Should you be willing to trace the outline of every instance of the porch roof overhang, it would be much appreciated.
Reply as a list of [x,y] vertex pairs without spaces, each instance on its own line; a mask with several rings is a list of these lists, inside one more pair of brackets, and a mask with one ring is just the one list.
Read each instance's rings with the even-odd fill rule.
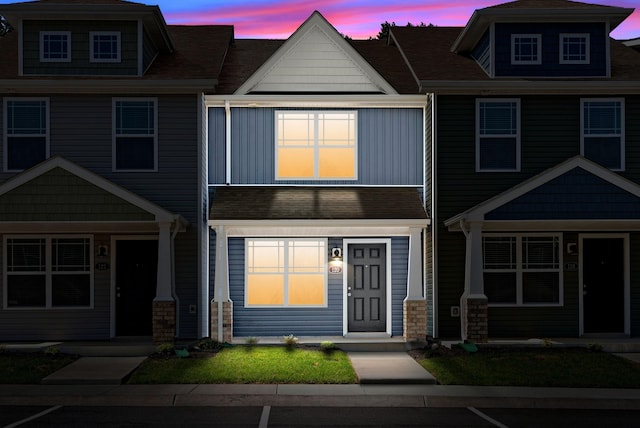
[[158,232],[160,222],[174,224],[175,230],[184,232],[189,222],[180,215],[171,212],[148,200],[66,159],[55,156],[17,175],[0,185],[0,232],[26,233],[43,231],[59,233],[70,232]]
[[517,185],[445,221],[445,226],[451,231],[464,231],[469,223],[482,223],[482,231],[564,230],[640,230],[640,185],[625,178],[581,156],[576,156]]
[[410,228],[423,228],[429,226],[429,220],[418,194],[417,189],[388,187],[313,187],[305,186],[297,187],[281,186],[265,187],[243,186],[227,186],[216,189],[210,212],[209,223],[210,227],[225,226],[227,234],[250,234],[258,236],[271,236],[279,234],[313,236],[342,235],[364,236],[373,233],[389,235],[396,234],[407,234]]

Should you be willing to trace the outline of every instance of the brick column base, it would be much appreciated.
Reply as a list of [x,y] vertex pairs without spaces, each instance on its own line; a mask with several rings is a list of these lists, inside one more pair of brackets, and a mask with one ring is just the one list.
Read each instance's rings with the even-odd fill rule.
[[427,325],[426,300],[405,300],[403,303],[403,324],[404,338],[406,342],[425,342],[427,333]]
[[474,342],[480,343],[484,343],[488,342],[488,313],[487,298],[477,298],[467,298],[464,307],[463,320],[466,324],[467,339]]
[[153,342],[157,344],[166,343],[174,343],[176,334],[176,307],[174,301],[154,301],[152,307],[152,314],[153,319],[152,323],[153,335]]
[[210,307],[211,321],[211,338],[219,342],[231,342],[233,338],[233,303],[229,301],[222,303],[222,323],[223,321],[222,330],[222,337],[219,337],[219,307],[217,301],[212,301]]

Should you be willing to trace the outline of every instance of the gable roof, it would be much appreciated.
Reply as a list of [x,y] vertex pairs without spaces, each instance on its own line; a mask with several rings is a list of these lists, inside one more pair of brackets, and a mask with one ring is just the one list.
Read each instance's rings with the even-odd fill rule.
[[375,93],[396,94],[395,90],[337,31],[319,12],[315,11],[237,90],[234,94],[265,93],[337,93]]
[[[55,156],[17,175],[0,185],[0,199],[11,192],[45,175],[58,168],[67,171],[72,175],[101,190],[116,197],[140,210],[148,212],[157,222],[164,221],[172,222],[177,220],[181,224],[186,224],[186,221],[180,216],[175,214],[108,180],[61,157]],[[66,191],[73,193],[74,189],[67,186]]]
[[[573,220],[588,219],[593,220],[617,218],[616,216],[630,214],[627,218],[640,219],[640,185],[625,178],[581,156],[576,156],[525,181],[500,194],[493,197],[445,221],[445,226],[456,229],[461,221],[467,222],[493,220]],[[532,217],[523,217],[514,212],[521,209],[514,204],[508,209],[503,209],[518,199],[531,195],[551,184],[557,187],[550,192],[539,192],[542,198],[525,200],[521,199],[521,204],[534,203],[537,207]],[[577,200],[582,204],[599,205],[601,217],[595,217],[587,211],[567,211],[570,205],[576,201],[574,193],[578,194]],[[614,217],[606,213],[612,211],[611,203],[614,199],[631,207],[631,211],[612,208],[617,213]],[[558,192],[558,189],[570,189],[575,189],[570,194]],[[548,212],[541,215],[541,213],[548,206]],[[563,176],[563,180],[551,183]],[[555,199],[551,200],[551,194]],[[577,171],[582,169],[583,173]]]

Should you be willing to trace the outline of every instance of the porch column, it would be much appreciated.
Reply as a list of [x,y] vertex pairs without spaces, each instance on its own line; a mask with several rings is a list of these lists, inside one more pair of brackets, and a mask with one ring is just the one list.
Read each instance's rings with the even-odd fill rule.
[[216,226],[216,243],[214,289],[214,298],[211,304],[211,338],[219,342],[229,342],[232,340],[233,324],[232,303],[229,298],[228,261],[228,246],[226,230],[223,225]]
[[165,221],[159,223],[158,247],[158,256],[156,288],[156,296],[153,302],[153,341],[156,343],[171,343],[175,340],[176,332],[176,310],[175,301],[172,294],[171,228],[172,222]]
[[461,335],[463,340],[469,340],[477,342],[486,342],[488,339],[488,321],[487,298],[484,293],[483,274],[482,224],[481,222],[475,222],[468,224],[466,231],[464,223],[461,225],[466,237],[465,287],[460,301],[461,309]]
[[410,228],[409,253],[407,290],[407,296],[403,303],[403,328],[405,341],[409,342],[426,340],[426,300],[423,294],[423,278],[422,269],[423,265],[421,236],[422,228]]

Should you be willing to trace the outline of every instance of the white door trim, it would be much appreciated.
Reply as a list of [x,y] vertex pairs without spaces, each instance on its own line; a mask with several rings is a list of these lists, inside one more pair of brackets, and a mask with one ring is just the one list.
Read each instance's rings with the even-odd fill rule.
[[343,336],[349,335],[348,326],[348,303],[347,299],[348,269],[348,247],[352,244],[384,244],[386,253],[386,305],[386,331],[382,333],[392,336],[392,285],[391,281],[392,277],[391,250],[391,239],[380,239],[372,238],[370,239],[344,239],[343,242]]
[[579,281],[578,285],[579,307],[579,336],[585,335],[584,326],[583,288],[584,278],[583,243],[583,239],[599,239],[614,238],[623,239],[624,263],[624,335],[630,335],[630,241],[628,233],[585,233],[579,235]]
[[116,241],[130,241],[137,240],[135,241],[148,240],[158,240],[158,235],[112,235],[110,242],[111,249],[110,250],[110,270],[111,274],[110,283],[110,338],[116,337],[116,278],[117,274],[116,269],[117,269],[116,262]]

